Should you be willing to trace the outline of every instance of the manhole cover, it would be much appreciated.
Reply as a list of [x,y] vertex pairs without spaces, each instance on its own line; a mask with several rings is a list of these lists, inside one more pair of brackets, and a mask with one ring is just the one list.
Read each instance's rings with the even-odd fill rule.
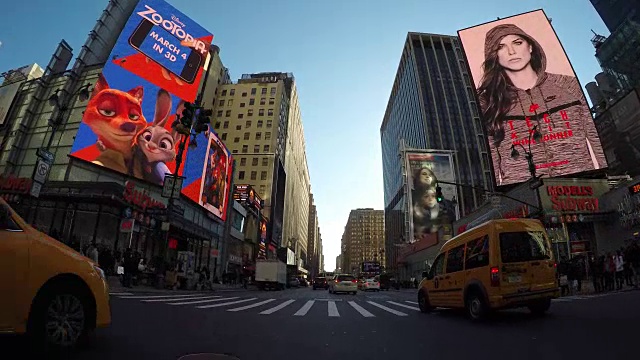
[[222,354],[206,353],[202,353],[200,354],[191,354],[180,357],[178,360],[240,360],[239,358],[232,355]]

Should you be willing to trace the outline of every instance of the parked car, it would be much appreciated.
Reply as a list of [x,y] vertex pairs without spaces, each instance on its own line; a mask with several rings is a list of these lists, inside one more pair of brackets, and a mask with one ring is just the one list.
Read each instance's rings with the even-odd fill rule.
[[298,279],[294,277],[293,277],[289,279],[288,283],[288,287],[296,287],[296,288],[300,286],[300,283]]

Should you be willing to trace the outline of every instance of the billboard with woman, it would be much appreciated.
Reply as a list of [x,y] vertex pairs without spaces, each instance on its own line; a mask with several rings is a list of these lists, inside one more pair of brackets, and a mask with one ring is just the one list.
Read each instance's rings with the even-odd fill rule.
[[[427,234],[437,233],[442,228],[450,229],[452,224],[457,218],[457,201],[458,197],[456,185],[442,183],[442,181],[450,183],[456,183],[452,154],[447,152],[433,152],[425,150],[406,152],[407,183],[409,188],[408,194],[409,234],[409,242],[413,243],[425,239]],[[437,197],[437,187],[441,188],[443,197],[442,201],[438,202]]]
[[524,152],[531,152],[538,176],[554,177],[601,169],[607,166],[602,147],[587,103],[577,78],[558,38],[543,10],[537,10],[458,31],[477,91],[480,104],[481,117],[488,137],[497,186],[523,182],[531,178]]

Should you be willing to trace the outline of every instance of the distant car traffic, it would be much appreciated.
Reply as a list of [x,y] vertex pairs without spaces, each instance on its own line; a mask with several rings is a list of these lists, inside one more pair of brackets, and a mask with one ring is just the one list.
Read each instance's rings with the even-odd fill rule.
[[313,281],[313,290],[320,289],[328,289],[329,287],[327,280],[325,277],[316,277]]
[[371,279],[366,279],[362,282],[361,289],[363,291],[380,291],[380,285],[379,281],[373,278],[369,278]]
[[329,293],[334,293],[343,292],[350,293],[356,295],[358,289],[357,280],[354,276],[345,274],[339,274],[341,275],[336,275],[334,280],[329,283]]

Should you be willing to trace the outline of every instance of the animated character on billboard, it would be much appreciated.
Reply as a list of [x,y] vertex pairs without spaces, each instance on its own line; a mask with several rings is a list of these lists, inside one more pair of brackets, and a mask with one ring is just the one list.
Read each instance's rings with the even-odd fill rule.
[[478,91],[486,130],[495,149],[492,153],[498,184],[503,185],[526,180],[529,176],[524,158],[511,159],[512,144],[521,152],[520,144],[527,148],[535,125],[543,138],[530,141],[536,167],[551,176],[580,172],[605,167],[606,161],[590,113],[578,81],[574,76],[546,73],[547,58],[539,42],[514,24],[502,24],[494,27],[485,34],[483,74]]
[[456,217],[453,213],[451,201],[444,200],[440,204],[437,200],[436,196],[437,178],[434,172],[429,168],[425,166],[413,170],[412,208],[414,236],[414,241],[419,241],[425,234],[436,233],[443,224],[452,222]]

